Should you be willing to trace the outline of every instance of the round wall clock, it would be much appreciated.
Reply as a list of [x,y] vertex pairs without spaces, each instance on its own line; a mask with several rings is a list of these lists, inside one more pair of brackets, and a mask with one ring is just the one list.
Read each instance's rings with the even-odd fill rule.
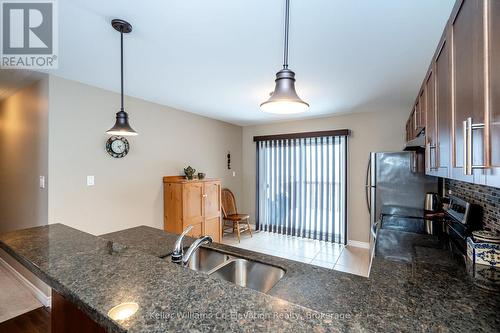
[[127,155],[127,154],[129,150],[129,143],[127,139],[123,137],[119,136],[111,136],[107,141],[106,146],[106,150],[112,157],[117,158],[121,158]]

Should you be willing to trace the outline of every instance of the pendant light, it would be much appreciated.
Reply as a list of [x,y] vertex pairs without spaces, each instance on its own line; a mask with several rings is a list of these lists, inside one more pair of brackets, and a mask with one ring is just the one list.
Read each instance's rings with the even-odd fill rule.
[[284,40],[283,69],[276,73],[275,88],[271,94],[269,99],[260,105],[261,110],[265,112],[277,114],[290,114],[304,112],[309,108],[309,104],[299,98],[295,89],[295,74],[292,70],[288,69],[288,51],[289,29],[289,10],[290,0],[285,0],[285,13]]
[[129,33],[133,30],[131,24],[123,20],[119,19],[113,19],[111,23],[112,27],[120,33],[121,49],[121,106],[120,111],[116,113],[116,121],[114,126],[105,133],[112,135],[130,136],[134,136],[138,134],[135,130],[133,130],[129,124],[128,114],[124,111],[124,98],[123,63],[123,33]]

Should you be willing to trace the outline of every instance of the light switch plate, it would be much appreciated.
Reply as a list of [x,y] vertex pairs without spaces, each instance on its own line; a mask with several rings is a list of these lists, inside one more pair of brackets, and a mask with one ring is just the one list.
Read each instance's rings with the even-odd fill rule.
[[46,185],[45,182],[45,176],[40,176],[39,179],[39,187],[40,189],[44,189]]
[[95,179],[93,175],[89,175],[88,177],[87,175],[87,186],[94,186],[95,184]]

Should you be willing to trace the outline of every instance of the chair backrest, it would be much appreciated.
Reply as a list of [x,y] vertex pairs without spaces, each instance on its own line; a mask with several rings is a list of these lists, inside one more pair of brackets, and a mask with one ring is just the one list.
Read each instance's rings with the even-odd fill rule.
[[221,190],[221,201],[223,214],[225,218],[228,216],[233,214],[237,214],[236,202],[234,194],[229,190],[229,189],[225,188]]

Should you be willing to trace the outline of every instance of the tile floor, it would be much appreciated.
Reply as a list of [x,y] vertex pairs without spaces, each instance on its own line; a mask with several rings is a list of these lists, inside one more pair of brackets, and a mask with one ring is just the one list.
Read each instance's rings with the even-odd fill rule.
[[242,234],[240,244],[234,234],[224,234],[223,243],[229,245],[284,258],[345,272],[367,277],[369,274],[369,250],[348,245],[346,246],[339,244],[284,235],[266,232],[261,232],[253,231],[253,238],[247,233]]
[[0,263],[0,322],[3,322],[27,312],[43,306],[32,294],[28,288],[17,280],[18,279]]

